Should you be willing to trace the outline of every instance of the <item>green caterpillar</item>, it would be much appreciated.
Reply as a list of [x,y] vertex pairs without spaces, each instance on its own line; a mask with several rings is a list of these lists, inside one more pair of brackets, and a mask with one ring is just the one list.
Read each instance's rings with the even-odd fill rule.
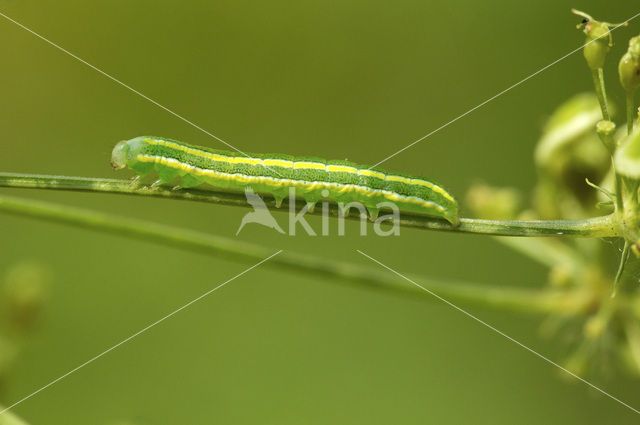
[[373,218],[377,215],[379,202],[392,202],[401,210],[442,218],[455,225],[458,221],[458,205],[454,198],[440,186],[425,179],[395,174],[390,174],[346,161],[327,160],[309,157],[297,157],[279,154],[249,154],[243,157],[237,153],[189,145],[165,138],[142,136],[118,143],[112,151],[111,165],[116,169],[129,168],[143,176],[155,170],[161,182],[167,183],[180,176],[182,187],[189,188],[205,183],[219,188],[240,191],[250,187],[257,193],[271,194],[279,205],[289,193],[289,188],[295,188],[298,195],[313,205],[321,199],[326,198],[345,203],[360,202],[366,207]]

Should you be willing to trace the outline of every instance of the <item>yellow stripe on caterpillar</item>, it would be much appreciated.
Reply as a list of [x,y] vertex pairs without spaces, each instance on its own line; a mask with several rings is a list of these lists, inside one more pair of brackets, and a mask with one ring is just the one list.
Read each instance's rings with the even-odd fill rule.
[[150,163],[158,163],[172,168],[190,172],[196,175],[211,177],[228,181],[234,181],[242,183],[264,183],[276,186],[295,186],[307,189],[315,189],[324,188],[336,190],[343,192],[352,191],[358,192],[370,196],[381,196],[392,201],[410,203],[429,209],[433,209],[441,213],[447,212],[444,207],[433,202],[410,196],[401,195],[384,189],[377,189],[351,184],[346,184],[331,182],[314,182],[266,176],[254,176],[237,173],[227,173],[213,170],[205,169],[184,163],[176,159],[150,155],[137,155],[136,159],[141,162]]
[[294,170],[301,169],[306,169],[325,170],[326,172],[326,165],[321,163],[311,162],[300,161],[298,162],[294,162]]
[[374,177],[383,180],[386,178],[385,174],[367,169],[360,169],[362,170],[358,170],[358,175],[369,177]]
[[329,172],[339,172],[353,174],[357,174],[358,172],[357,168],[347,166],[337,165],[327,165],[326,167],[326,171]]
[[274,166],[286,168],[293,168],[294,164],[293,161],[290,161],[278,159],[265,159],[262,161],[264,166],[269,167]]

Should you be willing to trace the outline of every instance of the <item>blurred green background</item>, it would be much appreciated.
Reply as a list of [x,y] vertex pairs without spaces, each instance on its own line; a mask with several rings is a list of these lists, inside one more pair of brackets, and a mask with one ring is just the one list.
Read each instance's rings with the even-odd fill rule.
[[[373,164],[580,45],[585,40],[568,9],[578,7],[604,20],[619,22],[640,11],[630,2],[544,0],[533,2],[399,0],[395,2],[347,1],[48,1],[0,0],[1,11],[246,152],[285,152]],[[557,369],[429,296],[406,299],[262,266],[13,409],[32,424],[106,424],[123,419],[138,424],[362,424],[629,423],[637,420],[634,413],[582,384],[563,379]],[[4,215],[0,217],[0,272],[26,259],[44,264],[51,273],[50,301],[42,324],[13,367],[0,400],[8,405],[246,268],[240,264],[124,238]],[[0,18],[0,79],[2,83],[0,171],[129,178],[127,171],[116,174],[109,167],[110,150],[117,141],[148,133],[217,148],[226,147],[7,21]],[[531,155],[544,120],[555,106],[576,92],[592,88],[589,73],[579,52],[384,164],[387,169],[433,176],[462,200],[466,189],[477,180],[529,190],[536,178]],[[252,224],[238,238],[270,247],[368,264],[355,250],[360,249],[402,272],[508,286],[543,286],[547,271],[489,238],[403,229],[400,238],[357,237],[358,223],[349,223],[346,237],[284,236]],[[6,194],[53,201],[172,224],[232,237],[246,210],[201,204],[105,195],[3,189]],[[560,341],[540,337],[541,318],[461,306],[554,360],[566,354]],[[615,65],[629,37],[640,32],[640,20],[614,34],[615,46],[606,73],[611,98],[622,106],[623,94],[616,81]],[[594,382],[634,406],[640,406],[639,381],[622,376],[598,377]],[[320,219],[309,220],[319,230]]]

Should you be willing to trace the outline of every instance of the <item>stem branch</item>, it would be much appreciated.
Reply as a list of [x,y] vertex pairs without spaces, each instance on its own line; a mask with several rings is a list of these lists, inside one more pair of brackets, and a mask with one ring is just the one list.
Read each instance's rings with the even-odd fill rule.
[[[621,235],[613,215],[576,220],[543,220],[521,221],[503,221],[462,218],[456,227],[444,220],[411,213],[401,213],[399,222],[401,226],[430,230],[505,236],[563,236],[586,237],[615,237]],[[127,180],[6,173],[0,173],[0,187],[49,189],[60,190],[112,193],[206,202],[223,205],[250,207],[244,194],[212,190],[192,189],[168,189],[163,187],[139,186]],[[337,204],[330,204],[327,213],[333,217],[339,217],[340,212]],[[274,199],[264,198],[265,204],[271,210],[278,210]],[[306,202],[298,200],[295,207],[298,212],[306,206]],[[307,214],[322,215],[322,209],[318,208]],[[346,217],[353,220],[360,220],[359,215]],[[280,211],[288,211],[286,200],[284,206]]]
[[626,97],[626,109],[627,129],[627,133],[630,134],[633,130],[635,114],[634,96],[634,92],[627,92]]
[[[237,261],[252,262],[263,259],[273,254],[273,250],[266,247],[185,229],[55,204],[10,197],[0,196],[0,211],[24,217],[32,217],[149,241]],[[493,308],[500,308],[518,311],[577,313],[590,311],[594,300],[570,291],[516,289],[458,282],[441,282],[421,277],[415,277],[416,281],[445,298],[455,301],[471,302]],[[310,273],[315,277],[339,278],[347,282],[371,289],[387,290],[393,293],[424,297],[423,292],[388,273],[340,261],[325,259],[293,252],[284,252],[264,264]],[[336,279],[322,279],[323,282],[332,282]]]
[[595,89],[596,93],[602,112],[603,120],[610,121],[610,116],[607,103],[606,94],[603,75],[603,68],[599,68],[591,71]]
[[619,288],[620,283],[623,272],[630,253],[630,245],[629,241],[625,240],[623,251],[621,255],[619,266],[614,280],[613,288],[611,296],[612,298],[616,295]]

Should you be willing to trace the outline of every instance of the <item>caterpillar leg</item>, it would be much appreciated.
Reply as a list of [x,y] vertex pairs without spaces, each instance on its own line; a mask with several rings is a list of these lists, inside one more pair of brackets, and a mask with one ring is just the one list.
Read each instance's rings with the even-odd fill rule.
[[279,196],[281,195],[274,194],[275,204],[276,208],[280,208],[282,205],[282,203],[285,198],[285,196]]
[[281,207],[283,200],[289,196],[289,191],[287,187],[280,187],[272,191],[272,195],[274,196],[275,202],[276,207],[279,208]]
[[204,178],[199,177],[192,174],[187,174],[181,177],[181,186],[184,188],[189,188],[198,186],[203,183],[204,183]]
[[181,170],[174,168],[168,167],[161,164],[156,164],[155,168],[158,174],[159,180],[164,183],[168,183],[176,178],[181,174]]
[[379,214],[379,208],[373,207],[368,207],[367,205],[368,216],[369,214],[369,219],[371,222],[375,222]]
[[130,184],[133,188],[141,186],[141,176],[139,175],[137,175],[131,179]]

